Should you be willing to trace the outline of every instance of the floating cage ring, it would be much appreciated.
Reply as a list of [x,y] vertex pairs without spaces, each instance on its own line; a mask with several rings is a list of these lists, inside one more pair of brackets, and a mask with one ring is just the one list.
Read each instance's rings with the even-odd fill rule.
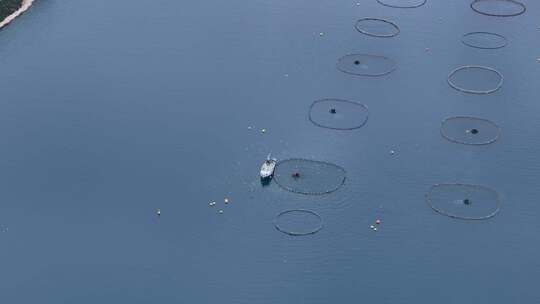
[[[474,48],[481,49],[498,49],[503,48],[508,45],[508,41],[505,36],[496,33],[483,31],[477,31],[475,32],[471,32],[467,33],[462,36],[461,42],[467,46]],[[486,35],[499,38],[503,42],[493,46],[483,46],[466,41],[466,38],[476,35]]]
[[[387,75],[391,73],[397,69],[397,62],[391,58],[381,55],[368,54],[356,53],[348,54],[339,58],[336,64],[338,70],[347,74],[361,76],[374,77],[378,77]],[[352,61],[353,66],[359,66],[364,63],[363,59],[366,59],[366,61],[373,60],[381,62],[387,62],[388,67],[386,67],[380,71],[371,72],[367,71],[359,71],[353,70],[345,60],[350,58],[357,58]]]
[[[476,221],[479,220],[486,220],[491,218],[498,214],[501,209],[502,203],[498,192],[488,187],[480,185],[469,184],[459,183],[442,183],[438,184],[435,184],[431,186],[428,192],[425,196],[426,202],[430,207],[433,210],[437,213],[455,219]],[[434,205],[431,196],[435,189],[442,187],[450,187],[453,186],[474,189],[479,189],[483,191],[488,192],[494,195],[496,204],[492,211],[485,215],[479,216],[462,216],[445,210]],[[470,205],[474,203],[471,200],[467,198],[463,199],[463,205]],[[466,192],[472,193],[472,189]]]
[[[398,25],[391,21],[385,19],[368,17],[366,18],[362,18],[358,20],[355,24],[355,29],[359,32],[369,36],[375,37],[388,38],[397,36],[400,32],[400,27],[399,29]],[[391,26],[394,30],[392,33],[388,34],[379,34],[367,31],[363,29],[358,24],[364,21],[375,21],[383,23]]]
[[[297,158],[293,158],[278,162],[275,168],[274,175],[274,180],[278,185],[280,187],[288,191],[295,193],[307,195],[322,195],[331,193],[336,191],[344,185],[346,178],[346,170],[335,164],[328,162]],[[320,177],[329,178],[328,182],[329,186],[325,186],[323,182],[317,182],[316,185],[312,184],[314,180],[309,179],[307,184],[301,179],[307,175],[304,174],[307,170],[299,170],[299,164],[313,164],[316,166],[323,166],[327,169],[333,169],[325,174],[320,174],[320,172],[315,172],[313,175],[309,174],[308,175]],[[292,172],[284,168],[285,172],[281,172],[283,166],[293,163]],[[306,168],[309,172],[310,167],[305,167]],[[314,173],[312,169],[310,173]]]
[[375,0],[381,5],[393,8],[417,8],[422,6],[426,4],[427,0],[421,0],[416,3],[414,3],[410,5],[395,5],[387,3],[381,0]]
[[[447,81],[450,86],[456,90],[466,93],[475,94],[489,94],[498,91],[502,86],[504,81],[504,77],[500,72],[493,68],[484,66],[472,65],[463,66],[453,69],[447,77]],[[487,71],[493,72],[498,75],[499,81],[495,88],[487,90],[476,90],[468,89],[460,87],[454,83],[451,79],[456,73],[463,70],[467,70],[468,69],[479,69]]]
[[[474,0],[470,5],[473,11],[474,11],[480,14],[488,16],[501,17],[512,17],[520,15],[525,13],[527,9],[525,4],[515,0]],[[484,11],[481,10],[476,7],[475,8],[475,4],[483,2],[504,2],[511,3],[520,7],[520,9],[512,13],[503,14],[499,13],[492,13]]]
[[[317,213],[313,211],[305,209],[291,209],[289,210],[283,211],[278,214],[274,220],[274,227],[279,231],[285,234],[292,236],[302,236],[311,235],[316,233],[320,231],[324,226],[322,217]],[[314,216],[318,219],[319,223],[314,229],[308,230],[304,232],[298,231],[291,231],[281,227],[278,222],[279,217],[292,213],[303,213],[308,214]]]
[[[369,110],[367,106],[363,104],[356,102],[348,100],[331,98],[324,98],[326,99],[315,100],[311,105],[309,111],[308,119],[315,125],[319,127],[324,128],[335,130],[351,130],[358,129],[364,126],[367,122],[369,118]],[[332,103],[332,102],[345,104],[352,105],[360,109],[365,112],[365,117],[355,123],[348,126],[332,126],[318,121],[314,116],[313,112],[316,106],[326,103]],[[328,113],[334,114],[338,113],[335,107],[329,109]]]
[[[470,145],[476,145],[480,146],[483,145],[487,145],[496,142],[500,137],[502,130],[499,126],[492,121],[487,119],[469,116],[454,116],[446,118],[441,122],[441,126],[440,131],[442,137],[452,142],[461,144]],[[448,134],[445,130],[445,126],[449,123],[455,120],[465,120],[476,121],[484,124],[491,127],[494,131],[494,135],[478,142],[461,140]],[[479,134],[478,128],[472,128],[465,130],[466,133],[470,133],[474,135]]]

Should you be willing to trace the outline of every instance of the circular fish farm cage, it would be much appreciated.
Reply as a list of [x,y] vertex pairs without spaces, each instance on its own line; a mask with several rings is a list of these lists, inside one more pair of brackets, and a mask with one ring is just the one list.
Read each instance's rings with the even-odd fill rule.
[[384,6],[390,7],[393,8],[417,8],[422,6],[426,4],[427,0],[377,0],[378,3]]
[[380,77],[389,74],[397,68],[397,63],[393,60],[385,56],[368,54],[349,54],[338,59],[337,66],[338,70],[348,74],[363,76]]
[[485,220],[493,217],[500,211],[501,205],[501,201],[498,193],[494,190],[484,186],[468,184],[452,183],[447,184],[437,184],[432,186],[426,196],[426,200],[429,206],[437,213],[453,218],[465,220]]
[[394,23],[388,20],[377,18],[362,18],[357,21],[355,25],[355,29],[359,32],[368,36],[386,38],[393,37],[397,36],[400,32],[400,28]]
[[500,72],[493,68],[482,66],[467,66],[459,67],[451,71],[447,79],[448,84],[454,89],[465,93],[476,94],[489,94],[495,92],[501,88],[503,84],[504,78]]
[[493,122],[489,120],[481,118],[464,116],[457,116],[455,117],[451,117],[444,120],[441,125],[441,135],[446,139],[452,142],[469,145],[485,145],[493,143],[499,139],[501,132],[500,127]]
[[464,35],[461,40],[463,44],[470,47],[480,49],[497,49],[505,47],[508,43],[507,38],[499,34],[488,32],[471,32]]
[[317,126],[324,128],[338,130],[351,130],[363,127],[368,122],[369,112],[367,106],[356,102],[346,100],[334,99],[324,99],[313,102],[309,111],[309,120]]
[[287,210],[282,212],[277,215],[274,221],[274,225],[277,230],[285,234],[292,236],[300,236],[311,235],[316,233],[320,231],[323,227],[323,222],[322,217],[318,214],[316,212],[304,209],[293,209],[291,210]]
[[470,5],[473,10],[478,13],[484,15],[488,16],[503,17],[511,17],[520,15],[525,13],[527,8],[526,8],[525,4],[515,0],[474,0]]
[[331,163],[319,161],[303,159],[288,159],[277,163],[274,173],[274,180],[281,188],[294,193],[309,195],[321,195],[330,193],[339,189],[344,183],[346,179],[346,171],[341,167]]

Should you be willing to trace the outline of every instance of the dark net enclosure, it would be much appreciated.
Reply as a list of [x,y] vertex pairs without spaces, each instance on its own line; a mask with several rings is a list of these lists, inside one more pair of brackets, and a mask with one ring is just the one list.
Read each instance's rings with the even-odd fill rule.
[[344,184],[346,177],[346,171],[341,167],[331,163],[304,159],[288,159],[277,163],[274,173],[274,179],[279,186],[286,190],[300,194],[313,195],[320,195],[330,193],[336,191]]
[[366,76],[370,76],[374,77],[381,76],[391,73],[396,69],[397,65],[395,61],[385,56],[368,54],[349,54],[338,59],[337,68],[342,72],[354,75]]
[[471,32],[466,34],[462,38],[462,43],[470,47],[481,49],[497,49],[505,47],[507,44],[507,39],[503,36],[499,34],[495,33],[487,32]]
[[497,91],[502,87],[504,79],[502,74],[494,68],[482,66],[473,66],[469,65],[459,67],[450,72],[447,79],[449,85],[453,88],[464,93],[477,94],[489,94]]
[[0,21],[4,20],[6,17],[12,14],[20,8],[21,8],[22,4],[22,0],[0,0]]
[[477,13],[489,16],[502,17],[508,17],[517,16],[522,14],[526,12],[526,5],[518,1],[512,0],[476,0],[471,3],[471,8]]
[[346,100],[334,99],[322,99],[314,102],[310,107],[309,118],[312,123],[320,127],[338,130],[351,130],[360,128],[366,124],[369,114],[368,108],[364,105],[356,102]]
[[500,127],[493,122],[489,120],[481,118],[464,116],[457,116],[455,117],[451,117],[444,120],[441,125],[441,135],[446,139],[453,142],[470,145],[485,145],[496,142],[500,136],[501,131]]
[[294,209],[292,210],[287,210],[282,212],[277,215],[274,221],[274,225],[277,230],[283,233],[293,236],[301,236],[315,234],[323,228],[323,224],[322,217],[318,214],[312,211],[303,209]]
[[426,4],[427,0],[377,0],[378,3],[385,6],[395,8],[417,8],[422,6]]
[[481,220],[488,219],[496,215],[499,211],[501,207],[501,202],[498,193],[494,190],[484,186],[468,184],[452,183],[447,184],[437,184],[431,187],[426,196],[426,201],[431,208],[438,213],[453,218],[468,220]]

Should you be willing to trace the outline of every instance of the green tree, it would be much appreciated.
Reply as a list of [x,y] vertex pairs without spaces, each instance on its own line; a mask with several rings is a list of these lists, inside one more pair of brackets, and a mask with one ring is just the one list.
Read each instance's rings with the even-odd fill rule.
[[21,7],[22,3],[22,0],[0,0],[0,21],[3,20]]

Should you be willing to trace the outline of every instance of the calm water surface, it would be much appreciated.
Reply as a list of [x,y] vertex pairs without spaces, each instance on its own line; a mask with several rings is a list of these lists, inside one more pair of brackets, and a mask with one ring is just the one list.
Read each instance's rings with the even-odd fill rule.
[[[393,9],[371,1],[176,1],[74,1],[38,0],[30,11],[0,32],[0,145],[0,303],[310,303],[539,303],[537,283],[540,272],[540,213],[538,181],[540,174],[540,106],[538,99],[540,68],[540,2],[528,1],[526,14],[509,18],[488,17],[472,11],[469,0],[431,1],[418,9]],[[257,176],[261,160],[270,152],[279,159],[306,158],[334,163],[348,170],[346,183],[340,190],[324,196],[307,196],[286,192],[274,183],[263,189]],[[490,220],[472,222],[453,219],[435,213],[425,202],[425,194],[433,184],[450,182],[481,184],[497,190],[502,200],[502,210]],[[364,127],[351,131],[335,131],[314,126],[307,118],[312,101],[326,98],[348,99],[368,106],[370,118]],[[497,143],[484,146],[468,146],[449,142],[440,135],[441,121],[451,116],[472,116],[492,120],[503,130]],[[503,87],[491,95],[473,95],[456,91],[447,84],[448,72],[464,64],[494,67],[504,75]],[[336,69],[336,59],[355,52],[390,57],[399,65],[393,73],[378,78],[349,75]],[[279,233],[274,226],[275,216],[286,209],[310,209],[322,217],[325,227],[313,236],[295,237]],[[354,29],[357,20],[364,17],[386,18],[397,24],[402,32],[394,38],[369,37]],[[496,32],[508,38],[508,45],[500,49],[475,49],[461,43],[462,35],[476,31]],[[378,218],[383,221],[376,233],[368,227]]]

